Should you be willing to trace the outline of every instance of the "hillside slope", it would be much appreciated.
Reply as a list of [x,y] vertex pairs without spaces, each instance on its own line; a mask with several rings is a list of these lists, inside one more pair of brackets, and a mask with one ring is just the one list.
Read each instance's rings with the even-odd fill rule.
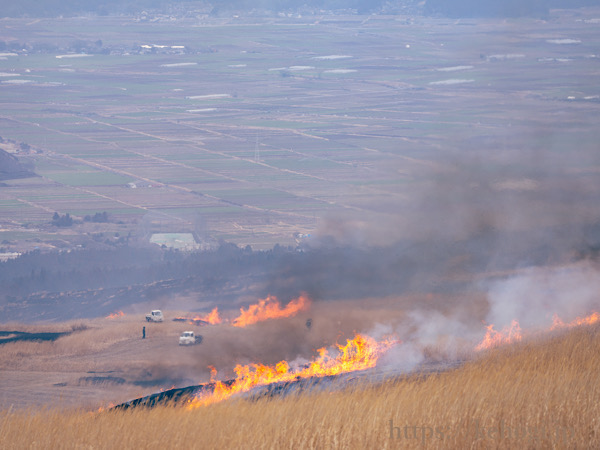
[[0,149],[0,181],[4,180],[21,178],[25,178],[34,176],[36,175],[23,164],[14,156],[4,150]]
[[190,411],[183,408],[162,408],[95,414],[76,412],[0,412],[0,439],[11,448],[27,448],[36,445],[46,448],[60,447],[129,448],[189,448],[190,444],[197,448],[457,448],[595,448],[600,436],[600,391],[596,376],[600,368],[600,328],[585,326],[566,333],[499,349],[457,369],[425,377],[413,376],[383,384],[340,392],[257,401],[228,401]]

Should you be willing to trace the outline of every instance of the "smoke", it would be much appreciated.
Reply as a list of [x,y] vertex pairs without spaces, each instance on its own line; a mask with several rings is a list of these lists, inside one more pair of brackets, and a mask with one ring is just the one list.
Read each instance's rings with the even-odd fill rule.
[[563,159],[553,155],[547,157],[535,149],[516,152],[510,149],[496,151],[494,155],[482,156],[469,149],[443,156],[435,155],[438,165],[425,169],[421,167],[417,173],[389,194],[370,197],[368,204],[361,205],[367,212],[347,212],[326,218],[320,222],[315,243],[320,244],[330,239],[339,244],[362,247],[391,245],[400,241],[414,241],[439,240],[462,241],[484,234],[495,247],[503,243],[490,241],[494,238],[503,241],[518,233],[529,233],[529,238],[533,237],[530,247],[547,244],[563,252],[582,241],[584,227],[600,223],[600,208],[595,200],[600,192],[599,186],[590,176],[574,169],[584,161],[600,165],[599,156],[593,156],[594,149],[573,151]]
[[472,310],[470,314],[463,314],[473,304],[466,300],[455,302],[444,311],[437,305],[433,308],[423,304],[413,303],[413,309],[408,311],[400,321],[386,324],[378,323],[366,333],[378,339],[395,336],[400,342],[382,357],[379,366],[397,372],[406,372],[414,370],[427,370],[428,366],[437,369],[472,356],[476,342],[480,342],[485,332],[485,323],[494,324],[495,329],[502,329],[516,319],[524,331],[550,330],[555,315],[567,323],[600,310],[600,268],[597,263],[586,260],[555,267],[531,267],[500,279],[489,279],[480,283],[479,289],[487,293],[482,302],[487,309],[484,320]]
[[[177,353],[150,369],[154,377],[169,372],[201,382],[209,381],[209,365],[218,369],[220,379],[232,378],[235,365],[257,363],[272,365],[284,359],[299,367],[314,358],[316,349],[342,343],[359,331],[377,339],[391,335],[402,341],[381,358],[382,367],[403,372],[462,359],[469,355],[485,333],[486,322],[499,329],[518,319],[523,329],[549,326],[555,313],[566,322],[599,308],[600,274],[597,264],[580,257],[593,255],[600,240],[599,184],[581,165],[599,165],[597,151],[585,143],[566,154],[552,148],[551,140],[536,133],[517,137],[451,140],[446,154],[425,150],[421,161],[407,160],[401,165],[380,170],[409,172],[407,183],[391,187],[387,193],[371,196],[359,212],[348,212],[323,220],[304,252],[271,255],[278,261],[261,281],[254,284],[258,296],[275,295],[286,303],[306,290],[313,300],[311,309],[293,318],[268,321],[239,330],[226,325],[202,328],[204,343]],[[313,326],[305,326],[310,317]]]
[[565,321],[569,321],[579,316],[584,316],[600,308],[600,271],[598,265],[588,261],[581,262],[558,267],[536,267],[523,270],[520,274],[498,281],[488,283],[488,300],[491,308],[485,320],[495,325],[499,328],[507,325],[514,319],[518,320],[522,327],[546,327],[550,325],[555,314]]
[[[378,335],[393,332],[403,342],[384,357],[387,364],[401,369],[415,367],[433,359],[459,357],[483,337],[486,322],[499,329],[518,319],[522,328],[550,326],[555,313],[565,322],[599,309],[600,275],[596,262],[600,247],[600,185],[597,180],[600,155],[597,144],[600,135],[589,108],[550,98],[535,85],[542,66],[531,65],[518,70],[503,62],[494,66],[485,55],[496,45],[511,53],[504,39],[519,42],[521,30],[512,28],[488,48],[462,41],[444,55],[454,62],[474,53],[481,55],[481,62],[471,62],[494,78],[488,86],[472,92],[444,92],[444,102],[435,102],[432,113],[448,128],[404,130],[394,149],[376,140],[368,145],[389,155],[384,164],[371,166],[381,183],[366,184],[362,195],[355,195],[343,213],[323,218],[308,245],[321,253],[315,264],[293,265],[295,283],[308,285],[315,298],[334,299],[341,292],[349,298],[384,296],[396,299],[388,305],[390,311],[403,310],[405,314],[394,323],[383,320],[366,332]],[[440,93],[432,89],[421,94],[402,93],[404,101],[434,98]],[[434,302],[420,300],[409,306],[402,300],[411,294],[433,294]],[[323,250],[337,247],[347,248],[341,260]],[[583,91],[592,85],[573,71]],[[536,92],[540,101],[523,97],[523,92]],[[527,59],[542,50],[529,45]],[[481,294],[481,301],[473,302],[466,298],[473,293]],[[328,279],[323,275],[328,269],[337,275]],[[451,294],[457,296],[444,304]]]
[[[215,326],[193,327],[197,334],[203,335],[203,343],[190,347],[176,347],[151,364],[145,363],[128,373],[128,378],[144,381],[161,380],[188,380],[190,384],[210,381],[210,366],[217,368],[217,379],[230,379],[235,377],[234,369],[237,365],[262,364],[272,366],[285,359],[292,368],[300,368],[317,357],[319,348],[327,348],[335,355],[335,344],[344,345],[359,332],[377,340],[390,339],[402,341],[386,353],[382,362],[384,368],[405,372],[412,370],[426,361],[447,361],[457,356],[466,335],[474,333],[461,320],[475,325],[474,329],[481,333],[482,307],[455,307],[451,315],[443,311],[448,298],[433,298],[429,296],[393,296],[382,298],[363,298],[355,300],[313,301],[310,310],[301,312],[294,317],[266,321],[240,328],[224,323]],[[166,322],[149,331],[157,330],[181,328],[181,324]],[[478,304],[483,300],[464,297],[462,306]],[[233,311],[221,311],[225,318]],[[176,339],[175,335],[171,339],[175,345]]]
[[464,358],[472,353],[473,343],[480,339],[482,332],[481,323],[474,317],[461,317],[455,314],[446,315],[438,310],[415,309],[408,312],[404,320],[395,326],[378,324],[368,332],[369,335],[381,339],[391,336],[395,337],[400,341],[381,358],[381,367],[396,372],[406,372],[425,367],[429,364],[433,364],[436,368]]

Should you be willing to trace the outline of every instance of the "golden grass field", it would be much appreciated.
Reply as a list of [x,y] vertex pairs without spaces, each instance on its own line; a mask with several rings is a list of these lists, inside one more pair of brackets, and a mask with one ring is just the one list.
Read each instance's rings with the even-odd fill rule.
[[324,392],[301,396],[254,401],[235,399],[190,411],[181,408],[163,407],[147,410],[93,412],[82,410],[5,410],[0,413],[0,441],[5,449],[48,448],[320,448],[596,448],[600,439],[600,328],[596,325],[540,336],[484,353],[457,369],[426,375],[412,375],[403,379],[368,385],[341,392]]

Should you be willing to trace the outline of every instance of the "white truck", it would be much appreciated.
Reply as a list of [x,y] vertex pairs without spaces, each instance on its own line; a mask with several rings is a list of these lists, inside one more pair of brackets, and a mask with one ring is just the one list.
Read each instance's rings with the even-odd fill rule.
[[164,319],[163,314],[161,310],[154,310],[147,314],[146,315],[146,321],[149,322],[163,322]]
[[200,335],[196,335],[195,336],[194,331],[184,331],[179,338],[179,345],[191,345],[198,344],[202,342],[202,336]]

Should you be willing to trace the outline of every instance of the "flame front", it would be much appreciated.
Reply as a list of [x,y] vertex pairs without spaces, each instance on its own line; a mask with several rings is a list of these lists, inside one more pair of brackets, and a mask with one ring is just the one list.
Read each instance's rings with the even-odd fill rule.
[[291,301],[283,308],[275,296],[268,296],[267,298],[259,300],[259,304],[250,305],[247,310],[240,308],[240,316],[233,320],[233,325],[237,327],[242,327],[262,321],[277,318],[290,317],[295,315],[300,311],[308,309],[310,305],[310,300],[306,295],[303,295]]
[[114,319],[119,318],[125,316],[125,313],[121,311],[117,311],[117,312],[109,314],[109,315],[105,317],[108,319]]
[[500,345],[507,344],[519,341],[522,339],[522,335],[520,326],[517,320],[513,320],[510,326],[506,326],[500,331],[494,330],[494,325],[492,324],[488,325],[486,334],[482,342],[475,347],[475,350],[480,351],[480,350],[489,349]]
[[204,316],[197,316],[192,319],[192,321],[198,321],[198,320],[202,321],[207,322],[212,325],[221,324],[222,320],[218,311],[218,307],[215,307],[210,313]]
[[550,330],[553,330],[563,328],[569,328],[577,326],[586,325],[591,325],[596,323],[600,321],[600,313],[594,311],[593,313],[583,318],[579,317],[568,323],[566,323],[559,318],[556,314],[553,317],[553,323]]
[[176,321],[187,322],[192,325],[200,325],[209,324],[213,325],[220,324],[222,320],[218,311],[218,307],[215,307],[211,312],[205,315],[197,315],[192,318],[181,317],[177,317],[172,320]]
[[304,378],[329,376],[371,368],[375,366],[379,357],[398,341],[386,340],[379,342],[368,336],[357,334],[352,340],[348,340],[346,345],[338,345],[334,356],[325,348],[317,349],[318,355],[313,362],[298,370],[293,370],[286,361],[282,361],[273,366],[259,364],[237,365],[234,370],[236,374],[235,380],[230,383],[224,383],[220,381],[214,381],[216,370],[211,366],[211,381],[216,383],[213,392],[199,395],[188,402],[188,408],[195,408],[218,402],[227,399],[235,394],[248,391],[255,387],[280,382],[291,381]]
[[[488,349],[501,345],[521,341],[523,336],[518,320],[513,320],[510,326],[505,327],[500,331],[496,331],[493,324],[487,326],[487,331],[483,341],[474,348],[478,351]],[[578,317],[570,322],[566,323],[555,313],[553,317],[553,322],[551,326],[543,331],[553,331],[558,329],[575,327],[585,325],[591,325],[600,322],[600,313],[594,312],[589,315],[584,317]]]

